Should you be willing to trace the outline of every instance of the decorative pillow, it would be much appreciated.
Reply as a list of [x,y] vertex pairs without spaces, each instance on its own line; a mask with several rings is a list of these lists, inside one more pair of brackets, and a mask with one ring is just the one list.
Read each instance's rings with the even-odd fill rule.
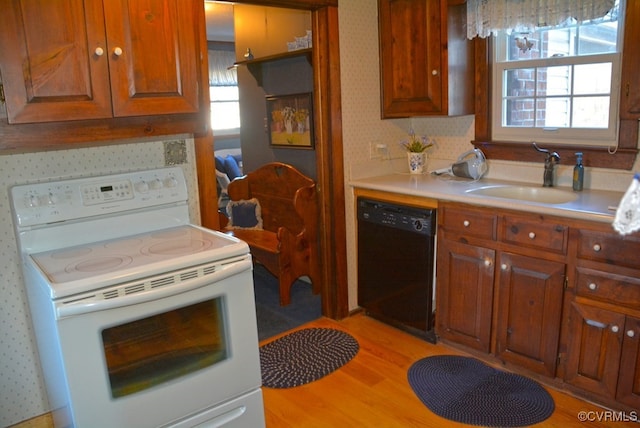
[[216,155],[215,157],[214,155],[215,161],[215,168],[219,171],[227,173],[226,172],[226,170],[224,158]]
[[253,198],[248,200],[230,201],[227,205],[227,212],[229,219],[228,228],[235,229],[248,229],[263,230],[263,221],[261,215],[261,208],[259,202],[256,198]]
[[235,158],[231,155],[227,155],[224,162],[226,172],[230,180],[233,181],[234,179],[243,175]]

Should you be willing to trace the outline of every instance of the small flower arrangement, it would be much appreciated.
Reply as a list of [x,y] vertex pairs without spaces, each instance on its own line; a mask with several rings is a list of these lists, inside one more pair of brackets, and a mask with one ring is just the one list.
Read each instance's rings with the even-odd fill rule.
[[434,144],[432,140],[431,141],[425,136],[417,136],[412,129],[409,134],[409,140],[404,140],[400,143],[408,152],[417,153],[422,153],[426,151],[431,148]]

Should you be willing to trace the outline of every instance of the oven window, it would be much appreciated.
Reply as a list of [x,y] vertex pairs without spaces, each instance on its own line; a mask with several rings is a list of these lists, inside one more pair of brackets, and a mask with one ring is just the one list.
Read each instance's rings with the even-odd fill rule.
[[214,299],[170,311],[103,330],[102,339],[112,394],[114,398],[126,396],[213,365],[228,358],[229,352],[223,313],[223,298],[219,297]]

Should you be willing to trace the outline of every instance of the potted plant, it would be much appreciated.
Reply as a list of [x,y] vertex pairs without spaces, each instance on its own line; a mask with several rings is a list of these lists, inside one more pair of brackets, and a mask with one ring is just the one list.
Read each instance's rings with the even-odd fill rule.
[[417,136],[411,129],[408,140],[401,141],[401,145],[407,150],[409,170],[411,174],[422,174],[426,165],[427,156],[427,152],[434,144],[432,140],[430,140],[425,136]]

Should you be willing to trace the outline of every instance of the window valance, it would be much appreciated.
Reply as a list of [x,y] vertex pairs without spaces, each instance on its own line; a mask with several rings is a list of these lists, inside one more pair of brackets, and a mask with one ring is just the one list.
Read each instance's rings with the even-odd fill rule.
[[231,68],[235,61],[235,53],[236,52],[222,49],[217,49],[213,50],[209,50],[209,86],[237,86],[237,72],[235,68]]
[[615,0],[467,0],[467,36],[470,40],[477,36],[484,38],[500,30],[531,30],[537,27],[560,25],[569,18],[574,18],[578,21],[600,18],[604,16],[613,8]]

